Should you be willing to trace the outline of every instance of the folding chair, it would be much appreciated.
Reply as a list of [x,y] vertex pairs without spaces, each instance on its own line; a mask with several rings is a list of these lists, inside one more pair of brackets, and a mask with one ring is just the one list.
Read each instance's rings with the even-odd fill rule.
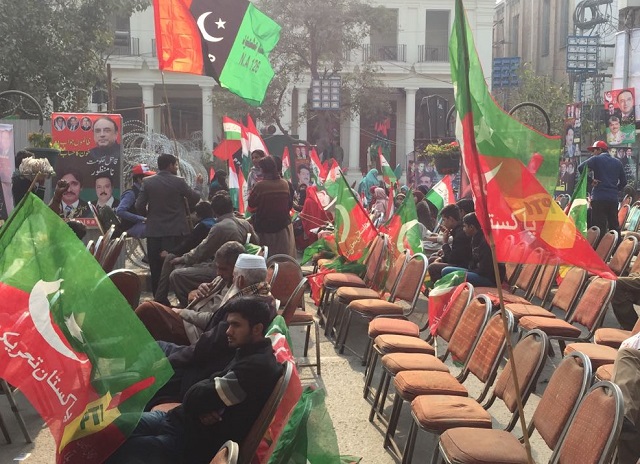
[[102,266],[104,271],[108,273],[112,271],[116,263],[122,252],[122,250],[125,244],[126,236],[126,232],[123,232],[121,236],[116,239],[112,241],[100,262]]
[[[9,403],[11,409],[14,414],[25,439],[26,443],[32,443],[32,439],[30,436],[23,418],[19,410],[14,396],[14,392],[5,380],[0,378],[0,385]],[[12,442],[8,429],[0,412],[0,428],[8,445]]]
[[[562,440],[563,435],[580,402],[590,385],[592,372],[590,361],[579,352],[564,358],[554,372],[529,423],[526,434],[530,437],[536,429],[550,450],[555,450]],[[439,443],[439,451],[446,464],[469,464],[481,462],[490,463],[507,462],[515,464],[528,464],[528,457],[520,439],[508,431],[502,430],[466,427],[450,428],[441,435]]]
[[278,381],[257,419],[254,423],[246,438],[242,442],[239,452],[238,464],[251,464],[255,454],[272,420],[288,386],[293,370],[293,364],[286,361],[281,378]]
[[98,240],[96,243],[96,248],[94,256],[98,262],[102,261],[104,254],[111,241],[111,238],[115,230],[115,226],[111,226]]
[[[492,420],[488,410],[497,399],[501,399],[512,415],[504,430],[508,431],[514,428],[519,417],[517,402],[517,393],[514,387],[512,364],[508,362],[496,381],[494,390],[488,401],[483,404],[470,398],[445,395],[422,395],[415,398],[411,406],[413,419],[403,457],[403,464],[410,464],[414,449],[418,427],[432,434],[440,435],[448,430],[460,427],[475,427],[488,429],[492,428]],[[544,333],[536,331],[530,333],[517,344],[513,352],[513,359],[520,386],[520,399],[524,406],[535,388],[539,376],[545,364],[548,347],[548,338]],[[432,462],[436,462],[439,449],[434,447]]]
[[135,272],[125,269],[117,269],[119,270],[114,270],[108,273],[109,277],[120,292],[125,298],[134,311],[138,306],[142,289],[140,278]]
[[627,204],[622,204],[619,209],[618,214],[618,224],[622,226],[623,225],[625,224],[630,210],[630,206]]
[[596,249],[596,254],[606,263],[611,256],[618,242],[618,232],[614,230],[610,230],[601,238]]

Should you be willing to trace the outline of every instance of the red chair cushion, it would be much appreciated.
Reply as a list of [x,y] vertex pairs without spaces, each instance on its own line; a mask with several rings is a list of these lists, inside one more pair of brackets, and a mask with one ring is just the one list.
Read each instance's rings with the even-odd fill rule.
[[413,353],[400,352],[388,354],[382,357],[382,364],[385,369],[393,375],[395,375],[402,371],[413,370],[438,371],[443,372],[449,372],[449,368],[439,359],[435,356],[423,353]]
[[406,401],[411,401],[418,396],[423,395],[443,395],[468,396],[468,392],[466,388],[455,379],[450,373],[437,371],[412,371],[400,371],[394,379],[394,385],[397,393]]
[[383,353],[402,352],[435,354],[435,349],[427,342],[417,337],[392,334],[383,334],[375,338],[374,341],[375,346]]
[[393,334],[417,337],[419,336],[419,327],[413,322],[401,319],[389,318],[382,317],[374,319],[369,323],[368,332],[369,337],[373,339],[382,334]]
[[459,427],[445,431],[440,438],[440,444],[448,461],[463,464],[529,464],[525,448],[514,435],[506,431],[478,428]]
[[474,400],[468,397],[445,395],[422,395],[414,399],[411,406],[413,413],[421,428],[438,433],[441,433],[452,428],[459,427],[492,428],[492,420],[490,414],[479,404]]
[[613,364],[617,355],[617,349],[604,345],[597,345],[593,343],[572,343],[567,345],[564,351],[564,355],[567,355],[575,351],[581,352],[589,358],[592,364],[593,369],[595,370],[600,366],[608,364]]
[[541,330],[550,336],[567,337],[579,337],[581,333],[580,329],[563,320],[559,319],[535,316],[527,316],[520,319],[519,324],[522,327],[527,330],[537,329]]

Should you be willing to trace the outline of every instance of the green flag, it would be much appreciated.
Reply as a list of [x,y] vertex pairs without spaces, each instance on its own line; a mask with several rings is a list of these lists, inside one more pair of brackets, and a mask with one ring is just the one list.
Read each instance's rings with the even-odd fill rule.
[[215,78],[221,86],[244,99],[249,105],[258,106],[263,102],[267,88],[274,76],[274,72],[269,61],[269,55],[279,41],[281,27],[247,0],[153,0],[159,69],[205,75]]
[[587,233],[587,211],[588,207],[587,200],[587,183],[588,169],[585,165],[585,168],[581,174],[572,195],[570,206],[568,214],[573,221],[577,229],[586,237]]
[[29,194],[20,203],[0,232],[0,300],[2,304],[0,315],[0,336],[4,349],[0,350],[0,376],[22,391],[46,422],[56,441],[56,462],[102,462],[122,443],[135,427],[146,404],[153,395],[173,374],[167,359],[100,265],[66,224],[35,195]]
[[407,251],[411,254],[422,252],[422,235],[420,229],[413,195],[409,192],[398,209],[389,220],[389,221],[380,227],[380,231],[389,235],[390,241],[393,247],[394,256]]

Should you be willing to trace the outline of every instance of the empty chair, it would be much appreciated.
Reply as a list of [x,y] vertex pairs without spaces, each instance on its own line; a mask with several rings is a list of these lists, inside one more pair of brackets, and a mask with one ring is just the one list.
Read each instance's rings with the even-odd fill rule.
[[619,209],[618,214],[618,224],[621,226],[625,224],[628,215],[630,210],[630,206],[627,204],[622,204]]
[[[564,358],[554,372],[529,423],[527,433],[529,437],[536,429],[550,450],[555,450],[561,442],[562,436],[578,406],[580,401],[590,385],[592,372],[589,360],[580,353],[575,353]],[[520,440],[512,433],[502,430],[479,428],[461,427],[447,430],[440,436],[439,451],[446,463],[468,464],[509,462],[515,464],[528,464],[527,454]]]
[[125,244],[126,236],[126,232],[123,232],[121,236],[114,240],[112,242],[109,246],[105,252],[101,261],[99,261],[102,266],[104,271],[108,273],[112,271],[116,263],[122,252],[122,250]]
[[594,334],[594,342],[599,345],[609,346],[616,349],[620,347],[621,343],[628,338],[640,332],[640,318],[634,326],[631,331],[617,328],[603,327],[596,330]]
[[600,231],[599,227],[595,226],[591,226],[587,231],[587,240],[592,247],[592,248],[596,249],[596,247],[599,241],[600,235]]
[[607,262],[611,256],[617,244],[618,240],[618,232],[614,230],[610,230],[601,238],[596,249],[596,254],[605,262]]
[[108,276],[127,301],[133,310],[135,310],[139,304],[139,301],[142,289],[140,278],[135,272],[125,269],[118,269],[108,273]]

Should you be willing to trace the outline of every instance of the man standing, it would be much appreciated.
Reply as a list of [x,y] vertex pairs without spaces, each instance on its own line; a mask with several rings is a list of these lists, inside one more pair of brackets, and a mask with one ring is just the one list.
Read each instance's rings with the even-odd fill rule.
[[197,291],[197,301],[188,309],[172,308],[154,301],[147,301],[138,306],[135,311],[154,339],[181,345],[189,345],[195,343],[203,332],[214,312],[227,300],[226,295],[233,282],[234,269],[237,263],[238,256],[244,253],[244,247],[239,242],[231,241],[221,246],[216,253],[215,258],[217,273],[217,277],[210,282],[201,284]]
[[592,225],[600,227],[600,238],[609,230],[615,230],[620,234],[620,227],[618,223],[618,192],[622,191],[627,182],[625,173],[621,161],[609,155],[607,144],[603,141],[596,141],[588,150],[595,154],[579,165],[578,170],[582,172],[585,166],[592,170],[594,175],[591,202],[591,211]]
[[282,374],[282,368],[275,359],[270,340],[264,336],[271,320],[268,303],[257,297],[242,297],[229,302],[226,314],[226,335],[228,346],[236,350],[234,358],[224,369],[199,382],[189,389],[182,405],[168,412],[156,411],[144,413],[138,425],[131,435],[106,463],[122,464],[144,462],[164,463],[187,462],[196,464],[209,462],[223,443],[229,440],[242,442],[258,417]]
[[[182,307],[186,306],[189,292],[197,288],[199,284],[211,281],[216,275],[215,263],[213,260],[218,249],[226,242],[235,241],[245,244],[249,238],[251,243],[259,244],[258,237],[250,223],[246,220],[235,217],[233,213],[233,205],[230,197],[227,192],[219,192],[213,196],[211,203],[217,222],[210,230],[206,238],[191,251],[171,260],[172,269],[167,267],[162,277],[166,278],[168,273],[169,282]],[[155,299],[161,303],[166,304],[160,299]],[[158,295],[161,299],[163,295]]]
[[116,214],[120,221],[120,229],[117,235],[119,236],[122,232],[127,232],[127,236],[141,238],[145,236],[146,226],[146,218],[136,212],[135,203],[142,188],[142,178],[157,174],[150,170],[147,164],[139,164],[132,167],[132,187],[124,191],[121,196],[120,202],[116,210]]
[[196,190],[190,188],[184,178],[177,176],[178,168],[178,161],[176,157],[170,154],[163,154],[158,157],[158,174],[144,179],[142,188],[135,204],[136,211],[142,215],[146,215],[146,229],[148,257],[152,283],[152,290],[155,295],[163,264],[162,251],[174,248],[190,231],[187,219],[188,212],[185,208],[185,199],[189,208],[193,208],[199,200],[203,181],[202,175],[198,175],[196,179]]

